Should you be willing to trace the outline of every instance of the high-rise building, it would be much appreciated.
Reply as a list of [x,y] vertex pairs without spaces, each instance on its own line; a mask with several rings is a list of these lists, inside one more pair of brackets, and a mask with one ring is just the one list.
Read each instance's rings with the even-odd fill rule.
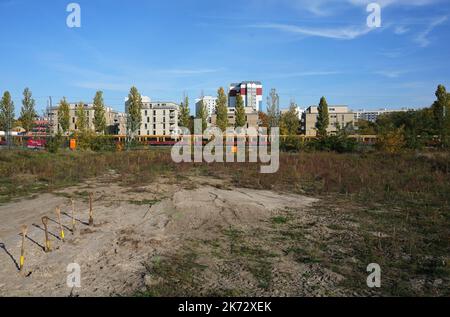
[[245,81],[240,83],[232,83],[229,88],[229,94],[228,98],[229,108],[235,109],[236,105],[236,96],[241,95],[243,99],[244,103],[244,107],[246,108],[246,112],[258,112],[262,108],[263,90],[263,86],[261,82],[257,81]]

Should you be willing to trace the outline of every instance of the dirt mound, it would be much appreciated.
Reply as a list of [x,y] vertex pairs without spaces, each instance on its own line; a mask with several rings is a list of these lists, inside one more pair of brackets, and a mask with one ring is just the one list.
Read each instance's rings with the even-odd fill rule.
[[[150,258],[181,249],[186,239],[214,239],[222,234],[223,228],[236,228],[232,230],[245,230],[258,227],[260,222],[277,215],[285,208],[302,208],[312,203],[314,199],[301,196],[280,194],[275,192],[236,188],[227,190],[208,185],[185,191],[180,184],[161,181],[153,186],[127,188],[108,183],[90,181],[83,185],[70,188],[54,194],[49,194],[0,206],[0,244],[0,296],[92,296],[129,295],[142,288],[149,276],[145,277],[145,264]],[[25,262],[25,276],[19,275],[17,265],[20,253],[21,238],[19,231],[22,224],[27,224],[29,228],[26,241]],[[78,263],[81,268],[81,288],[67,288],[67,265],[71,263]],[[48,253],[43,252],[44,234],[40,218],[45,215],[50,216],[49,229],[53,251]],[[76,231],[71,234],[70,203],[67,197],[76,197]],[[60,205],[66,238],[64,242],[59,239],[59,229],[54,211]],[[94,226],[88,226],[88,192],[94,192]]]

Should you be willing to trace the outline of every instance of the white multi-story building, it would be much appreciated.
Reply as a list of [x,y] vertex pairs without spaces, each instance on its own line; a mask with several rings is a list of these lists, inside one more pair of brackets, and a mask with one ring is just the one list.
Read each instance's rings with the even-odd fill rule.
[[[301,120],[304,112],[305,112],[305,108],[302,108],[298,106],[297,105],[296,110],[299,120]],[[288,108],[284,109],[283,109],[280,111],[282,115],[283,114],[289,112],[290,109]]]
[[217,101],[217,97],[209,96],[204,96],[195,100],[196,102],[196,114],[198,117],[200,110],[200,108],[203,100],[203,104],[206,108],[207,112],[208,123],[210,123],[211,116],[216,113]]
[[263,86],[261,82],[257,81],[245,81],[240,83],[232,83],[229,88],[228,101],[230,110],[235,109],[236,105],[236,96],[241,95],[243,99],[245,108],[247,113],[252,112],[257,112],[262,108],[263,90]]
[[[148,97],[142,95],[142,106],[141,113],[142,119],[139,130],[137,132],[139,136],[172,136],[178,133],[178,125],[179,105],[173,102],[153,101]],[[125,105],[126,110],[128,108],[127,101]]]
[[406,108],[403,108],[399,110],[391,110],[384,108],[386,109],[375,110],[371,111],[361,110],[355,112],[355,119],[360,120],[364,120],[372,122],[375,122],[378,118],[380,116],[384,114],[387,114],[397,112],[406,112],[410,110]]

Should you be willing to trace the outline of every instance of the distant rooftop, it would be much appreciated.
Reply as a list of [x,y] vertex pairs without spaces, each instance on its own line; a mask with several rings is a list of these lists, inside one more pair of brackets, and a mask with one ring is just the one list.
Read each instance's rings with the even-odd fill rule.
[[237,83],[233,83],[230,85],[235,86],[241,84],[251,84],[249,83],[253,84],[262,85],[262,82],[258,81],[244,81]]

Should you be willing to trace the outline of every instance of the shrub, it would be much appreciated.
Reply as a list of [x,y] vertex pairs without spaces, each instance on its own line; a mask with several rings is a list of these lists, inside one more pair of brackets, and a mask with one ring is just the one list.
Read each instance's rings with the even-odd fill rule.
[[311,141],[308,146],[312,149],[320,151],[330,151],[340,153],[348,153],[355,152],[357,148],[358,144],[356,140],[349,138],[344,135],[332,135],[330,136],[322,137],[318,139]]
[[115,151],[116,149],[116,144],[114,138],[113,138],[106,136],[96,136],[91,139],[90,145],[90,149],[97,152],[111,151]]
[[402,128],[394,129],[384,132],[379,135],[377,145],[376,145],[378,149],[384,152],[393,154],[398,153],[406,146],[404,131],[403,126]]
[[303,140],[294,135],[292,136],[283,137],[280,141],[280,148],[282,151],[289,152],[298,152],[304,148]]
[[63,136],[59,132],[54,136],[49,138],[47,141],[45,145],[46,149],[51,153],[57,153],[62,146],[63,146],[64,140]]

